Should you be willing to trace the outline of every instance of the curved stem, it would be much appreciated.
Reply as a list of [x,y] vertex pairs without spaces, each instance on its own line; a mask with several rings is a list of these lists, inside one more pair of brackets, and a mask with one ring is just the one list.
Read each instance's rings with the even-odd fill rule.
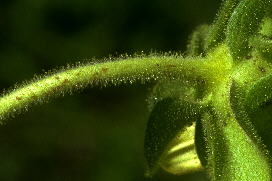
[[248,92],[246,96],[246,100],[245,105],[248,111],[249,112],[251,113],[252,112],[269,101],[271,101],[272,93],[272,88],[271,84],[272,80],[272,75],[270,72],[270,74],[262,78],[254,84]]
[[230,104],[230,91],[231,82],[227,78],[222,84],[217,86],[213,95],[213,100],[211,106],[212,110],[205,114],[202,121],[208,149],[208,167],[212,180],[232,181],[261,180],[271,180],[271,172],[270,165],[267,153],[260,144],[255,141],[257,137],[255,133],[255,138],[251,138],[248,134],[241,126],[234,114]]
[[258,32],[261,23],[266,14],[267,9],[271,8],[272,4],[271,0],[245,0],[241,1],[235,9],[229,21],[226,34],[226,39],[232,55],[235,60],[240,60],[244,58],[249,55],[249,51],[251,47],[249,47],[249,41],[250,37]]
[[211,79],[212,74],[213,71],[215,76],[219,68],[213,68],[214,65],[207,61],[196,59],[187,59],[177,56],[164,56],[160,57],[154,56],[146,57],[131,58],[127,60],[122,60],[91,65],[89,64],[61,71],[49,76],[47,76],[37,81],[33,81],[26,85],[22,86],[16,90],[0,97],[0,120],[3,120],[14,113],[27,109],[29,105],[43,102],[47,100],[51,97],[55,97],[59,95],[63,95],[72,91],[83,88],[90,85],[92,86],[99,85],[101,86],[116,85],[123,83],[132,83],[138,81],[144,83],[152,80],[175,79],[188,80],[207,79]]
[[213,48],[219,44],[222,43],[225,38],[225,32],[227,28],[228,21],[232,14],[234,9],[240,1],[241,0],[225,0],[220,10],[216,19],[215,20],[207,37],[206,44],[206,50]]

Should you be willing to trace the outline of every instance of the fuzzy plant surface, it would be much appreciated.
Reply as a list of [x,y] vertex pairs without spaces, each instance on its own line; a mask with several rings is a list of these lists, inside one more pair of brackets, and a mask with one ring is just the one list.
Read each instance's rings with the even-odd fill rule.
[[148,98],[148,106],[150,113],[145,132],[144,149],[148,167],[146,175],[151,176],[161,169],[173,174],[185,174],[205,169],[211,180],[236,181],[246,181],[251,180],[266,181],[271,180],[271,158],[270,153],[272,149],[271,135],[272,121],[271,105],[272,99],[272,0],[224,0],[222,5],[212,25],[201,25],[192,33],[185,55],[175,54],[159,54],[132,56],[128,56],[102,63],[93,63],[77,66],[68,67],[45,76],[38,77],[1,96],[0,101],[0,119],[3,124],[7,119],[27,110],[33,105],[44,103],[57,96],[69,94],[90,86],[108,87],[123,84],[156,82]]

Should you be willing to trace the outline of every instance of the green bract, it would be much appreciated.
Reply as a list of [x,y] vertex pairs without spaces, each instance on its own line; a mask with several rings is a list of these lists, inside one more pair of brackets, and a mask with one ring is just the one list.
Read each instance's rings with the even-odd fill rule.
[[124,58],[98,64],[88,64],[63,70],[32,81],[5,95],[0,98],[0,118],[2,122],[10,116],[23,111],[33,104],[42,103],[53,97],[71,92],[90,86],[100,86],[105,87],[138,82],[145,83],[152,81],[156,83],[148,99],[150,114],[146,129],[144,149],[148,167],[148,175],[152,176],[161,168],[173,174],[181,174],[206,169],[211,180],[241,181],[254,180],[266,181],[271,179],[270,153],[272,149],[272,142],[267,138],[272,136],[272,114],[270,110],[272,99],[272,13],[272,0],[225,0],[213,24],[199,26],[191,36],[189,43],[186,57],[179,55],[155,55]]

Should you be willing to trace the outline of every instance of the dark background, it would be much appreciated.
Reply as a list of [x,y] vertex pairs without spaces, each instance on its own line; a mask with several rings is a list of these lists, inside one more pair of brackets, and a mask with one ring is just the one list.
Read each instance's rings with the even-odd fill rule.
[[[163,52],[182,52],[186,49],[187,38],[197,25],[205,23],[211,23],[217,11],[220,1],[212,0],[172,0],[168,1],[126,0],[68,0],[64,1],[56,0],[0,0],[0,84],[1,90],[12,89],[15,84],[19,84],[26,80],[30,80],[35,75],[43,74],[50,70],[78,62],[92,61],[92,59],[103,59],[110,56],[117,57],[126,53],[130,54],[143,52],[147,54],[152,51]],[[145,100],[151,85],[130,85],[104,89],[97,88],[84,90],[80,93],[56,99],[44,105],[34,107],[28,112],[7,121],[8,123],[0,127],[0,180],[6,181],[37,180],[44,181],[75,180],[114,181],[169,180],[207,180],[204,173],[176,176],[161,172],[152,179],[144,177],[146,165],[143,153],[143,143],[145,124],[148,117],[148,112]]]

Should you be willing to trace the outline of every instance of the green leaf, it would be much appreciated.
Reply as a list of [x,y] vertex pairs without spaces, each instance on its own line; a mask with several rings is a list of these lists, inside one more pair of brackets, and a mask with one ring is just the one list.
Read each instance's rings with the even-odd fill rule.
[[208,50],[215,47],[222,42],[225,38],[225,32],[227,28],[228,21],[232,14],[234,9],[240,0],[225,0],[219,12],[218,11],[218,15],[213,24],[207,38],[206,43],[206,50]]
[[197,27],[195,31],[194,31],[190,37],[188,46],[187,47],[187,54],[190,56],[203,56],[205,52],[205,43],[208,33],[210,29],[211,28],[207,25],[202,25],[198,27]]
[[258,54],[259,55],[263,58],[267,60],[268,62],[272,62],[272,40],[270,38],[262,36],[259,35],[259,36],[252,37],[249,42],[251,47],[253,47],[253,48]]
[[255,130],[256,130],[257,135],[259,135],[261,139],[259,142],[262,144],[264,144],[263,147],[263,149],[267,149],[271,154],[272,150],[272,126],[272,103],[271,101],[264,104],[263,104],[257,109],[253,112],[249,112],[248,115],[249,119],[253,125]]
[[260,57],[264,59],[268,62],[271,62],[272,60],[272,39],[271,41],[272,35],[272,25],[271,10],[269,17],[264,18],[263,22],[262,22],[259,34],[251,38],[249,42],[251,47],[258,53],[256,54],[261,56]]
[[[205,114],[202,121],[207,148],[208,160],[207,167],[212,180],[235,181],[262,180],[270,180],[271,173],[269,161],[266,152],[260,144],[256,142],[256,139],[251,138],[255,131],[253,130],[245,130],[235,112],[233,108],[240,105],[234,104],[233,106],[232,94],[234,94],[234,98],[240,90],[240,86],[243,85],[243,81],[237,81],[231,89],[232,81],[226,76],[225,82],[221,80],[221,86],[220,84],[214,87],[212,100],[210,106],[210,111]],[[249,70],[255,70],[255,67],[249,66]],[[238,99],[243,98],[242,94]],[[236,80],[239,77],[234,76]],[[248,135],[249,131],[253,133]],[[255,133],[254,137],[258,137]]]
[[233,81],[231,86],[230,93],[230,101],[231,107],[235,116],[239,124],[250,138],[254,141],[261,146],[263,145],[260,142],[260,138],[256,136],[256,131],[253,124],[250,119],[247,111],[245,105],[246,96],[247,92],[246,93],[248,82],[246,86],[242,83],[239,84],[235,81]]
[[234,181],[263,180],[271,180],[271,172],[269,163],[264,151],[249,137],[239,124],[235,118],[231,115],[224,117],[216,113],[211,112],[206,114],[203,119],[203,126],[205,134],[208,151],[208,170],[210,174],[211,179],[216,181],[220,180],[225,181]]
[[235,9],[229,21],[226,37],[227,43],[230,49],[232,55],[235,60],[241,59],[244,58],[249,55],[250,48],[249,45],[249,40],[252,35],[256,35],[260,27],[259,26],[261,23],[266,13],[266,9],[267,9],[271,8],[272,2],[269,0],[242,0]]
[[272,74],[270,74],[256,82],[248,92],[245,100],[245,106],[247,114],[257,133],[261,138],[263,143],[270,152],[272,151],[272,139],[271,141],[272,133],[271,131],[272,127],[272,78]]
[[272,74],[270,74],[262,78],[254,84],[248,92],[246,97],[246,101],[245,104],[248,111],[249,112],[254,112],[254,110],[258,109],[258,108],[271,100],[272,100]]
[[[247,65],[252,65],[249,67],[253,68],[255,67],[255,75],[251,73],[250,75],[243,74],[244,78],[245,77],[250,77],[251,81],[247,78],[242,81],[240,76],[240,82],[233,81],[230,93],[231,94],[230,101],[233,110],[238,121],[240,125],[246,132],[251,138],[251,139],[255,141],[265,153],[268,148],[268,151],[272,151],[272,139],[271,141],[272,133],[271,131],[272,127],[272,115],[271,98],[267,99],[265,96],[266,92],[262,92],[266,89],[263,81],[269,81],[265,84],[270,85],[272,82],[268,80],[270,76],[271,68],[267,65],[259,63],[254,61],[253,64],[247,61]],[[258,75],[258,70],[263,69],[262,67],[264,67],[265,72],[262,73],[265,75]],[[254,68],[252,70],[247,72],[254,72]],[[270,94],[270,90],[265,91]]]
[[176,174],[180,173],[184,173],[200,169],[201,167],[200,161],[198,160],[196,152],[194,146],[194,127],[193,122],[200,118],[199,117],[200,110],[199,107],[195,105],[181,99],[177,97],[167,98],[160,101],[155,105],[153,110],[150,115],[147,125],[145,137],[145,142],[144,147],[146,159],[148,163],[148,175],[152,176],[156,172],[160,166],[171,172]]
[[264,19],[261,25],[260,34],[264,36],[271,37],[272,37],[272,20],[271,15],[271,11],[270,9],[270,14],[269,16],[271,17],[268,17],[264,18]]
[[207,166],[207,157],[208,159],[207,151],[207,147],[205,137],[204,130],[201,119],[197,119],[199,120],[196,120],[195,135],[195,146],[198,157],[202,165],[205,167]]

